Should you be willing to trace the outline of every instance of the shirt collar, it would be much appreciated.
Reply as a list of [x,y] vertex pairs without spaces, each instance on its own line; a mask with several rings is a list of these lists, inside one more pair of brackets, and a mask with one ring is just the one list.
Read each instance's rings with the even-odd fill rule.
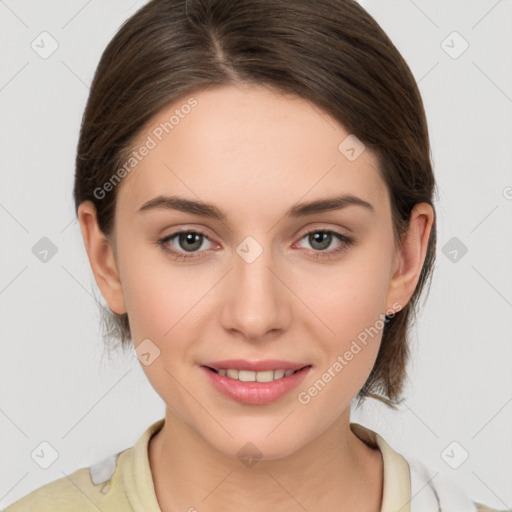
[[350,427],[353,433],[370,447],[379,449],[382,455],[383,461],[383,490],[382,503],[380,512],[410,512],[411,490],[409,465],[406,459],[392,448],[380,435],[367,427],[357,423],[351,422]]

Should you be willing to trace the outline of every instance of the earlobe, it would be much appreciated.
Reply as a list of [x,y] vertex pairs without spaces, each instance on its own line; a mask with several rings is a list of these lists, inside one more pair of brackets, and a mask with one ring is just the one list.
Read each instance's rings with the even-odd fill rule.
[[402,309],[406,306],[414,292],[419,279],[427,251],[429,239],[434,220],[434,212],[432,206],[426,203],[418,203],[414,207],[411,213],[409,226],[406,232],[402,234],[402,239],[398,251],[394,273],[391,280],[388,291],[388,307],[396,301],[400,304]]
[[122,287],[116,263],[112,244],[105,236],[98,226],[96,209],[92,201],[84,201],[79,205],[78,212],[78,218],[85,246],[90,264],[97,284],[111,311],[120,314],[127,312],[122,291]]

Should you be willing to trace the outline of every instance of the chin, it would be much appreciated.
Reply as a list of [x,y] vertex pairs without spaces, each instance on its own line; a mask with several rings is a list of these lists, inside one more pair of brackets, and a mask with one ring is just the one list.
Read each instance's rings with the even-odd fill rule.
[[234,423],[224,422],[223,426],[229,433],[220,428],[215,433],[198,431],[199,435],[214,449],[230,457],[239,458],[243,463],[243,459],[258,460],[278,460],[291,455],[302,448],[309,441],[309,437],[303,429],[300,433],[297,429],[290,430],[290,426],[284,414],[276,418],[257,419],[253,420],[246,418],[242,421]]

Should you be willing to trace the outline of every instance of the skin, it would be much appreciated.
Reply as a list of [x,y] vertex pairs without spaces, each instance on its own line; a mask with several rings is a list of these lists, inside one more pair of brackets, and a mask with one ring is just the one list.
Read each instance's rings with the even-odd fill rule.
[[[408,230],[400,245],[394,245],[389,197],[374,155],[367,149],[354,161],[349,161],[337,148],[350,133],[330,116],[302,98],[281,95],[261,85],[209,88],[193,95],[199,104],[118,184],[115,229],[110,240],[98,228],[93,203],[81,203],[78,215],[89,260],[99,287],[112,312],[128,313],[135,347],[148,337],[161,352],[143,371],[166,405],[165,425],[149,444],[149,458],[159,506],[164,512],[194,507],[202,511],[321,510],[380,511],[382,497],[383,467],[380,451],[365,445],[350,429],[350,405],[374,365],[381,340],[381,330],[306,406],[298,402],[297,394],[312,385],[349,348],[354,339],[394,305],[405,306],[414,292],[424,260],[434,215],[428,203],[415,205]],[[313,365],[303,384],[278,401],[264,405],[240,404],[214,390],[199,365],[228,358],[256,360],[277,358]],[[145,202],[163,193],[212,203],[226,214],[226,222],[165,208],[136,213]],[[297,203],[351,192],[374,206],[375,213],[356,205],[294,219],[285,217],[285,212]],[[164,252],[156,242],[182,228],[206,233],[191,254],[177,236],[167,244],[180,253],[206,256],[188,262],[178,261]],[[353,237],[354,243],[330,259],[313,257],[333,251],[342,244],[334,235],[326,250],[306,233],[318,228]],[[235,250],[248,235],[254,238],[264,251],[249,264]],[[137,147],[191,95],[158,113],[140,136]],[[254,466],[248,468],[235,455],[250,440],[263,456]]]

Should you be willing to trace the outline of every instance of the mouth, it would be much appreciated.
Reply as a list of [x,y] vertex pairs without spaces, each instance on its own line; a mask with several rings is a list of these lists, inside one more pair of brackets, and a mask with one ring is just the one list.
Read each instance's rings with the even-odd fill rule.
[[256,405],[262,405],[271,403],[285,397],[304,380],[312,368],[312,364],[295,363],[279,360],[270,360],[258,362],[251,362],[244,360],[230,360],[200,365],[212,387],[226,397],[241,403]]
[[272,370],[259,371],[249,370],[243,370],[235,368],[218,368],[218,369],[207,366],[204,367],[210,371],[229,378],[245,382],[270,382],[282,379],[298,372],[312,365],[307,365],[296,370],[279,368]]

